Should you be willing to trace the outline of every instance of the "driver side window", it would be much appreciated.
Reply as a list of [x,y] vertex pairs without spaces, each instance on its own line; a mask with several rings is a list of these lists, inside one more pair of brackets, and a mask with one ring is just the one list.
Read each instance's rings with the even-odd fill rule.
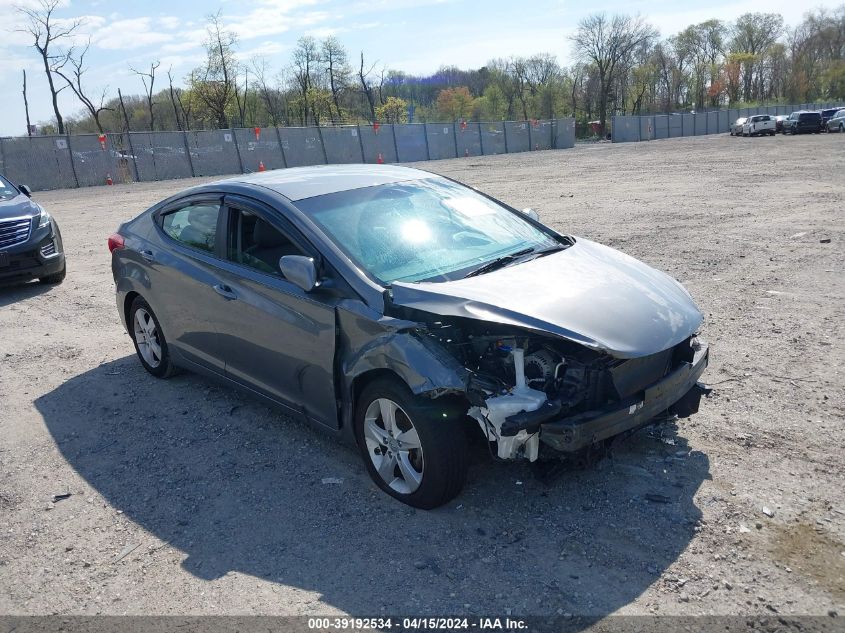
[[302,251],[281,231],[259,216],[247,211],[231,208],[229,220],[229,233],[227,243],[227,259],[266,274],[282,277],[279,265],[280,257],[288,255],[303,255]]

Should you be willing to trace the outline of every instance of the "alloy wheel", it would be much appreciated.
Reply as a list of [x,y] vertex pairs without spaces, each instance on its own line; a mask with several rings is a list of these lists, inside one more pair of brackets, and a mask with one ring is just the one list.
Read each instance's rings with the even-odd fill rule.
[[162,349],[155,322],[149,312],[142,308],[138,308],[135,312],[133,320],[133,327],[135,340],[137,344],[139,353],[148,365],[153,368],[157,368],[162,363]]
[[386,398],[377,398],[371,402],[366,411],[364,419],[364,437],[369,457],[382,480],[393,490],[401,494],[410,494],[416,491],[422,483],[424,468],[423,451],[418,433],[407,413],[395,402]]

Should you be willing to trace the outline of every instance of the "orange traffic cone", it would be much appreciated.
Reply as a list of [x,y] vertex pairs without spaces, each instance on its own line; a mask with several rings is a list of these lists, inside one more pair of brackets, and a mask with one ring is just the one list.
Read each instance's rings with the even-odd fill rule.
[[259,163],[258,170],[259,172],[263,172],[266,171],[266,168],[262,160]]
[[113,180],[110,174],[107,174],[106,183],[108,185],[113,185]]
[[377,159],[377,163],[380,164],[384,164],[384,159],[382,154],[380,153],[379,152]]

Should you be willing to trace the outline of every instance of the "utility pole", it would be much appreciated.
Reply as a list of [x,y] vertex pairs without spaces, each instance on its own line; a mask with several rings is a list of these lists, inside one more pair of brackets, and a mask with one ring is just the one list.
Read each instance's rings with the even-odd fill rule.
[[124,119],[126,130],[127,133],[131,131],[128,116],[125,107],[121,91],[122,90],[118,89],[119,100]]

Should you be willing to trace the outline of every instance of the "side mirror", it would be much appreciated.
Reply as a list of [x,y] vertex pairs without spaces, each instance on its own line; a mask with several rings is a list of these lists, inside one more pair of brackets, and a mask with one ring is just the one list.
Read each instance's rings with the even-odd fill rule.
[[312,291],[317,285],[317,269],[313,258],[297,255],[287,255],[281,257],[279,261],[279,267],[282,273],[287,280],[297,285],[306,292]]
[[28,186],[24,185],[19,185],[18,188],[24,195],[30,198],[31,198],[32,194],[31,190]]
[[526,208],[521,211],[526,215],[532,219],[536,221],[539,221],[539,214],[532,208]]

